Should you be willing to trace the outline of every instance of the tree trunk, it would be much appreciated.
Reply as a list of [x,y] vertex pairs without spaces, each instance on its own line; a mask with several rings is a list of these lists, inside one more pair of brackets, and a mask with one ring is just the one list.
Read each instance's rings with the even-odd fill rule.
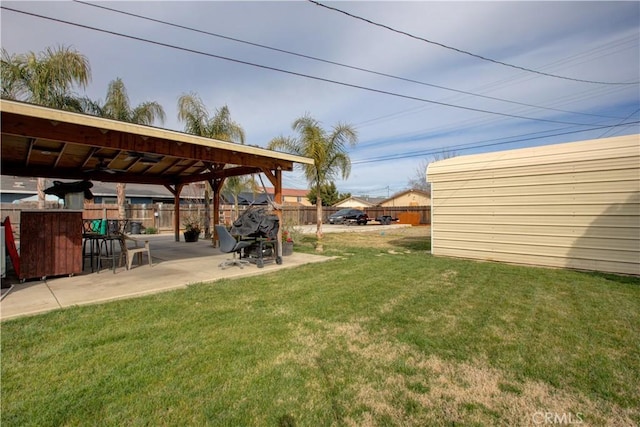
[[317,229],[316,234],[317,240],[316,247],[316,251],[321,252],[323,251],[323,247],[321,241],[323,236],[322,229],[322,200],[320,196],[318,190],[316,199],[317,217]]
[[38,178],[37,181],[37,187],[38,205],[38,209],[43,210],[41,209],[45,209],[45,197],[46,197],[44,192],[46,184],[45,182],[45,178]]
[[206,240],[211,238],[211,230],[210,226],[211,220],[211,207],[210,186],[209,182],[205,182],[204,202],[205,206],[205,219],[204,230]]
[[126,183],[117,183],[116,186],[117,197],[118,211],[118,219],[122,220],[126,219],[126,211],[125,207],[126,199],[125,193],[126,187]]

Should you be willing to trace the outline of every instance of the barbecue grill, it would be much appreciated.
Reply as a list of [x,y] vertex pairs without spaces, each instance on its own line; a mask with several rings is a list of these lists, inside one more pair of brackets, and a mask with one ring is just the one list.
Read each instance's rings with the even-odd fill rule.
[[282,264],[282,259],[278,254],[278,240],[279,220],[278,216],[269,212],[266,207],[253,206],[243,212],[237,220],[233,222],[231,234],[238,237],[243,240],[251,240],[255,241],[240,254],[240,259],[245,258],[250,262],[256,264],[259,268],[263,267],[265,263],[274,261],[278,264]]

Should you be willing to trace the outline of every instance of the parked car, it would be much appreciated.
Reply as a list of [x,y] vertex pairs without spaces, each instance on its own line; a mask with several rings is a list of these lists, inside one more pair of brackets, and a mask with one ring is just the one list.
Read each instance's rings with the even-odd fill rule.
[[342,209],[333,214],[329,216],[328,220],[330,224],[347,224],[355,222],[359,225],[366,225],[369,220],[368,216],[364,211],[357,209],[345,208],[347,209]]

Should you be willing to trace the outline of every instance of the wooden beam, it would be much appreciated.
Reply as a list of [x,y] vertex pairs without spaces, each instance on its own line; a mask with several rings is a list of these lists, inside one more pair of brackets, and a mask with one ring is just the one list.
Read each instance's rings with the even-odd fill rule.
[[274,201],[276,205],[276,214],[279,220],[279,225],[277,236],[277,255],[282,257],[282,233],[283,219],[282,208],[283,204],[282,181],[282,170],[276,168],[275,173],[276,182],[274,185]]
[[63,157],[63,154],[68,144],[64,143],[63,142],[62,147],[58,155],[57,156],[55,161],[53,167],[54,168],[58,167],[60,161]]
[[91,170],[84,172],[78,169],[60,168],[55,169],[48,166],[31,166],[27,169],[23,166],[17,166],[13,164],[6,164],[2,163],[2,175],[38,177],[78,180],[94,180],[106,182],[116,182],[161,185],[168,184],[172,184],[179,180],[176,177],[168,175],[162,176],[149,176],[147,177],[136,174],[117,173],[113,174],[103,171],[99,171]]
[[171,194],[175,196],[176,195],[176,191],[174,187],[169,184],[165,184],[164,186]]
[[25,160],[25,166],[28,166],[35,141],[35,138],[28,138],[27,141],[28,146],[27,148],[27,152]]
[[173,220],[174,234],[175,241],[178,242],[180,241],[180,194],[184,185],[179,183],[172,187],[169,185],[164,185],[174,196],[174,216]]
[[87,167],[86,166],[93,156],[98,150],[98,148],[96,147],[92,147],[89,151],[87,155],[85,156],[84,160],[81,165],[81,168]]
[[225,178],[214,178],[210,182],[212,188],[213,196],[213,205],[214,227],[214,231],[212,241],[214,247],[218,247],[218,243],[219,239],[215,230],[215,225],[219,224],[220,206],[220,193],[222,188],[224,184]]
[[265,175],[274,186],[275,187],[277,180],[276,176],[271,170],[264,168],[260,171],[265,174]]
[[[46,139],[71,143],[128,151],[145,152],[216,163],[233,164],[270,168],[274,169],[279,167],[283,170],[293,170],[293,161],[269,157],[265,155],[243,152],[252,147],[239,146],[235,151],[232,143],[225,143],[225,149],[190,143],[178,143],[169,137],[170,131],[167,138],[153,137],[146,137],[115,130],[110,130],[106,133],[100,128],[65,122],[57,122],[56,126],[52,125],[50,120],[42,119],[36,117],[20,116],[2,111],[2,133],[7,134]],[[256,153],[267,150],[255,148]]]
[[277,236],[277,256],[282,257],[282,233],[283,221],[282,208],[283,204],[282,185],[282,170],[276,169],[273,171],[267,169],[263,169],[262,171],[272,184],[274,188],[274,207],[279,220],[279,226]]

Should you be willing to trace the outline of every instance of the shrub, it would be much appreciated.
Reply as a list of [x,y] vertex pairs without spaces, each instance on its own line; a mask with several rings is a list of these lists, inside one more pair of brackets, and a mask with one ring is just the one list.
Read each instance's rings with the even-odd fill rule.
[[146,227],[145,230],[145,234],[156,234],[158,233],[158,229],[154,227]]

